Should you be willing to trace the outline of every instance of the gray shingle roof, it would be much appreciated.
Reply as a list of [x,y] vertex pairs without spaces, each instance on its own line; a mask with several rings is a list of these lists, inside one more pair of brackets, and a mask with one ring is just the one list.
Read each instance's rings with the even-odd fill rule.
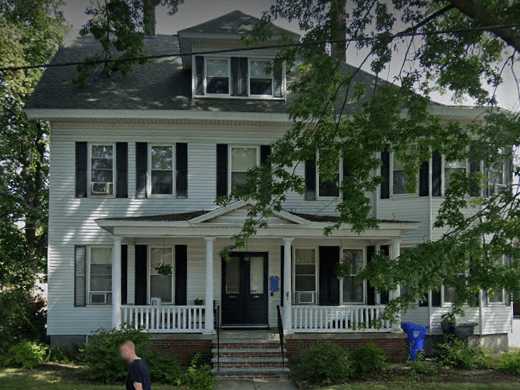
[[[236,10],[202,23],[179,31],[179,35],[182,35],[186,33],[209,34],[223,34],[242,35],[251,32],[260,19],[246,14],[238,10]],[[298,34],[271,24],[270,27],[273,35],[282,35],[297,36]]]
[[[184,110],[282,113],[286,111],[285,102],[281,101],[230,99],[217,99],[191,98],[191,72],[183,69],[179,57],[166,57],[135,66],[127,75],[116,74],[108,78],[95,73],[90,79],[86,87],[80,87],[74,84],[77,73],[75,66],[48,68],[44,74],[27,105],[27,109],[124,109],[147,110]],[[91,37],[84,37],[76,40],[71,46],[60,49],[51,63],[59,63],[84,60],[100,51],[100,45]],[[179,48],[177,36],[160,35],[145,38],[145,55],[159,55],[179,52]]]

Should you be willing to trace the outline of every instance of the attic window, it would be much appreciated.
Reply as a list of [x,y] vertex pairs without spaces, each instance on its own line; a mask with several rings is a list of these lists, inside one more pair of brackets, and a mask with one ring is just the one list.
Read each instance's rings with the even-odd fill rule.
[[272,61],[268,60],[250,60],[250,76],[249,80],[250,88],[250,95],[269,96],[273,95],[272,89],[273,83],[272,66]]
[[207,58],[206,65],[206,93],[211,94],[228,95],[229,93],[230,70],[229,59],[225,58]]

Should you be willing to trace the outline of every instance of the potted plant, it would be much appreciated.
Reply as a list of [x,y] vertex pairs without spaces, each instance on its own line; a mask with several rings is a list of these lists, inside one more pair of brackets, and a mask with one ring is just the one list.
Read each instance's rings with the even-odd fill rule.
[[197,298],[195,299],[194,300],[194,305],[200,306],[204,305],[204,300],[201,298]]
[[156,265],[155,269],[159,274],[164,276],[168,276],[172,275],[173,271],[173,267],[171,265],[167,264],[161,264],[157,266]]

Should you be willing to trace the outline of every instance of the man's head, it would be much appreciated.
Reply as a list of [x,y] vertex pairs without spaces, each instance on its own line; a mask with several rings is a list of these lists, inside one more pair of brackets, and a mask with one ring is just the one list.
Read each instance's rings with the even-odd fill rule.
[[136,357],[135,345],[132,341],[128,340],[127,340],[120,345],[119,349],[121,358],[126,361],[129,362],[134,361],[137,356]]

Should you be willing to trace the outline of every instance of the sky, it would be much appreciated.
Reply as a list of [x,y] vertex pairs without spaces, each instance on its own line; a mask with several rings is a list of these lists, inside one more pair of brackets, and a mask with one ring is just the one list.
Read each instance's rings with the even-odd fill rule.
[[[262,15],[263,11],[268,9],[273,0],[184,0],[184,4],[180,5],[177,13],[173,15],[168,14],[167,9],[159,7],[157,11],[157,34],[173,34],[180,30],[203,22],[234,10],[239,10],[245,13],[258,17]],[[65,0],[64,15],[71,27],[66,42],[71,42],[78,34],[81,27],[88,19],[84,10],[91,4],[91,0]],[[520,98],[518,89],[512,73],[508,66],[503,73],[504,81],[496,91],[496,95],[500,106],[515,111],[520,110]],[[398,52],[389,67],[379,76],[391,82],[393,76],[399,72],[406,47],[402,45],[397,48]],[[347,52],[347,61],[353,65],[359,65],[366,53],[353,48]],[[447,104],[458,104],[471,105],[472,101],[466,100],[454,102],[449,95],[442,95],[434,92],[431,97],[436,101]],[[298,26],[279,19],[275,24],[299,33]],[[520,77],[520,64],[515,67]]]

